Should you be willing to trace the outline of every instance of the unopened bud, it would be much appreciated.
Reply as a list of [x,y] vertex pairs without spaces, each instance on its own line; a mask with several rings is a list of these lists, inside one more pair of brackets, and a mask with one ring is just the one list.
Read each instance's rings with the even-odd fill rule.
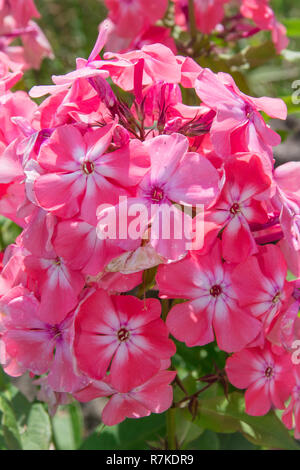
[[128,144],[130,138],[129,133],[125,128],[119,125],[117,125],[114,130],[113,135],[113,140],[116,146],[121,147],[122,147]]

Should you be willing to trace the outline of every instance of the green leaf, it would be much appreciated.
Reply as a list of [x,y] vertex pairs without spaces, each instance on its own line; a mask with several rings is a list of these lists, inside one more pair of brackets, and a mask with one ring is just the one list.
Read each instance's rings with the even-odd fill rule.
[[21,232],[22,229],[13,222],[10,220],[2,216],[0,216],[0,249],[3,250],[10,244],[14,242],[16,238]]
[[[228,400],[224,397],[216,397],[204,400],[199,400],[199,411],[194,423],[204,428],[220,433],[233,433],[238,431],[242,433],[244,437],[254,444],[270,448],[274,448],[290,450],[300,450],[300,447],[290,435],[288,431],[277,417],[273,411],[264,416],[255,417],[247,415],[245,412],[244,395],[238,392],[234,392],[229,395]],[[186,410],[186,417],[190,416]]]
[[186,419],[183,409],[178,408],[175,415],[176,417],[176,432],[177,440],[179,444],[180,450],[191,449],[191,443],[197,440],[201,434],[203,434],[204,430],[195,424],[191,421]]
[[272,130],[274,130],[280,135],[281,139],[281,143],[284,143],[287,139],[289,137],[290,133],[288,130],[274,129]]
[[253,46],[253,45],[245,47],[242,51],[232,56],[227,58],[227,62],[230,67],[245,67],[253,69],[262,65],[269,61],[277,56],[276,50],[272,41],[267,41],[261,44]]
[[215,342],[205,346],[200,347],[198,346],[190,348],[186,347],[182,342],[175,340],[176,349],[176,353],[173,358],[176,369],[179,367],[185,368],[186,371],[193,371],[197,372],[197,376],[199,376],[214,372],[214,361],[221,370],[224,367],[227,354],[220,350]]
[[81,447],[81,450],[144,450],[149,449],[147,442],[152,441],[156,441],[160,438],[164,437],[166,433],[165,423],[166,421],[165,414],[153,414],[148,417],[135,420],[136,419],[128,419],[116,426],[107,427],[100,432],[94,431],[84,442]]
[[189,444],[188,450],[219,450],[220,448],[220,440],[217,434],[209,430],[206,430],[199,438]]
[[[233,433],[239,431],[239,422],[236,418],[231,415],[227,409],[228,402],[224,396],[216,397],[203,400],[199,399],[199,410],[196,418],[193,422],[205,429],[209,429],[215,432],[224,433]],[[187,410],[185,410],[186,415],[187,419],[191,419],[191,416]]]
[[22,447],[25,450],[48,450],[50,445],[52,435],[51,424],[50,419],[42,404],[36,403],[31,406],[27,422],[25,429],[25,432],[21,435]]
[[52,419],[53,432],[54,436],[55,445],[57,450],[74,450],[78,449],[81,445],[82,441],[83,427],[83,420],[81,408],[79,404],[74,402],[69,405],[65,406],[59,408],[56,414]]
[[275,48],[274,44],[271,40],[266,42],[265,42],[256,46],[250,46],[246,48],[243,52],[246,61],[249,65],[251,69],[255,68],[264,64],[272,59],[277,57],[277,52]]
[[3,448],[3,438],[5,443],[5,448],[13,450],[45,450],[49,449],[52,433],[50,420],[42,405],[37,403],[32,404],[27,399],[18,389],[11,384],[7,384],[5,390],[0,393],[0,410],[2,414],[2,427],[0,437],[0,448]]
[[287,275],[287,281],[292,281],[297,279],[298,278],[294,275],[293,274],[292,272],[288,270]]
[[0,396],[0,410],[2,413],[2,431],[4,440],[6,445],[9,450],[19,450],[22,448],[21,443],[21,438],[17,421],[14,411],[11,405],[4,396]]
[[283,24],[286,26],[287,30],[287,35],[290,37],[300,37],[300,19],[296,18],[289,18],[283,20]]
[[256,446],[250,442],[240,433],[235,433],[231,434],[219,434],[217,435],[219,440],[220,448],[220,450],[258,450],[259,448],[260,447]]
[[9,387],[10,383],[10,378],[3,370],[1,366],[0,368],[0,392],[4,391]]
[[[27,399],[19,390],[12,386],[11,386],[9,391],[10,395],[9,400],[14,411],[18,425],[21,430],[25,426],[27,427],[28,418],[31,410],[32,404]],[[6,395],[8,395],[7,393],[6,391]]]

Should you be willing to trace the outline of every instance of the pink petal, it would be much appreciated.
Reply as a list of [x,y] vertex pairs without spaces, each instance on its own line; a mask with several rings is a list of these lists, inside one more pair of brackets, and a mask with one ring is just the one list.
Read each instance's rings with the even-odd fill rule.
[[61,392],[67,392],[71,393],[81,389],[90,381],[86,377],[78,375],[75,370],[75,358],[70,345],[64,340],[58,340],[56,344],[55,355],[47,379],[50,386],[54,391]]
[[79,205],[76,198],[83,193],[85,186],[85,178],[77,173],[63,174],[57,174],[51,173],[49,174],[42,175],[35,181],[34,188],[35,194],[40,206],[47,210],[58,212],[66,218],[75,215],[79,210]]
[[215,312],[213,320],[213,325],[215,332],[218,345],[221,349],[227,352],[239,351],[257,337],[262,328],[262,324],[257,319],[246,313],[235,305],[231,308],[220,300],[221,301],[217,301]]
[[173,175],[177,168],[180,160],[187,151],[188,149],[188,142],[187,138],[179,134],[173,134],[169,136],[167,135],[156,137],[150,140],[146,141],[145,145],[150,155],[151,161],[151,181],[154,183],[167,183],[172,174]]
[[263,369],[263,360],[258,357],[254,352],[249,349],[246,349],[234,354],[226,360],[226,373],[228,377],[230,382],[236,387],[242,389],[248,388],[249,386],[259,378]]
[[43,320],[52,324],[61,322],[71,310],[77,306],[79,294],[83,288],[85,283],[83,276],[78,272],[69,270],[65,265],[62,264],[58,266],[54,265],[48,269],[45,279],[41,283],[41,304],[39,314]]
[[150,414],[150,410],[147,409],[141,404],[126,394],[117,394],[112,396],[108,403],[105,407],[102,413],[102,422],[108,426],[112,426],[118,424],[123,421],[127,418],[139,418],[151,415]]
[[214,335],[212,327],[213,310],[208,305],[210,299],[206,297],[202,299],[198,299],[193,301],[175,305],[168,314],[166,324],[171,334],[177,339],[186,343],[188,347],[207,344],[214,340]]
[[269,391],[269,387],[267,382],[265,378],[261,378],[261,379],[251,385],[245,393],[246,413],[253,416],[261,416],[267,414],[271,407],[271,401]]
[[114,388],[122,392],[126,392],[150,379],[153,375],[159,371],[160,367],[160,359],[150,354],[145,354],[145,350],[140,349],[129,340],[127,343],[121,343],[116,352],[111,364],[110,372],[111,382]]
[[226,226],[222,234],[222,250],[224,258],[229,262],[236,263],[243,262],[247,258],[258,250],[256,244],[252,235],[249,227],[243,216],[235,216]]
[[170,200],[183,204],[190,204],[194,205],[199,204],[211,204],[218,194],[219,188],[219,175],[217,171],[207,159],[196,153],[186,153],[186,154],[181,161],[178,169],[164,188]]
[[3,338],[7,352],[10,356],[14,358],[26,368],[35,374],[41,375],[48,371],[50,365],[53,359],[54,342],[49,341],[49,337],[47,332],[43,330],[17,329],[11,329],[5,333]]
[[98,334],[96,333],[77,330],[81,327],[77,327],[75,338],[74,347],[75,354],[78,366],[79,369],[90,377],[97,380],[101,380],[105,375],[118,346],[116,339],[111,336]]
[[79,130],[75,127],[71,125],[66,125],[57,128],[53,133],[47,143],[42,146],[38,159],[38,161],[42,167],[50,172],[63,171],[70,171],[72,172],[80,169],[80,162],[85,157],[86,147],[84,140]]

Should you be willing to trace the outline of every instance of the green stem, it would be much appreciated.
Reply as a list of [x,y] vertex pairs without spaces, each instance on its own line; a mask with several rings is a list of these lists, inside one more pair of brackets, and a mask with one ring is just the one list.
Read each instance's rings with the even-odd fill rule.
[[167,430],[167,438],[168,450],[176,450],[177,446],[176,443],[176,425],[175,412],[176,412],[175,408],[171,408],[166,411]]
[[99,437],[100,435],[105,428],[107,426],[103,423],[102,423],[96,428],[96,432]]
[[5,247],[4,238],[3,240],[2,225],[0,228],[0,251],[4,251]]
[[188,4],[189,20],[189,26],[192,42],[196,41],[197,33],[196,21],[195,17],[194,0],[188,0]]
[[[175,408],[169,408],[166,413],[166,420],[167,442],[167,449],[170,450],[176,450],[177,448],[176,437],[176,427],[175,412],[176,412]],[[167,316],[170,309],[170,303],[169,299],[163,299],[161,300],[162,308],[162,317],[163,321],[166,321]],[[169,368],[172,369],[172,366]]]
[[162,319],[165,323],[169,310],[170,310],[170,306],[169,299],[163,299],[161,300],[162,310]]

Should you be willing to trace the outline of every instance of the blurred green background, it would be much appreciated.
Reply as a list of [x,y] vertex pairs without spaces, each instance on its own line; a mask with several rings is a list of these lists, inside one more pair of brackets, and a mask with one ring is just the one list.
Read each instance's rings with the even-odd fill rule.
[[41,17],[38,22],[48,39],[54,51],[55,59],[51,60],[47,59],[43,61],[42,68],[38,71],[27,71],[24,82],[27,89],[36,84],[45,84],[51,83],[51,74],[63,74],[75,69],[75,61],[77,57],[87,58],[89,55],[98,36],[98,24],[106,17],[107,11],[103,2],[96,0],[34,0]]

